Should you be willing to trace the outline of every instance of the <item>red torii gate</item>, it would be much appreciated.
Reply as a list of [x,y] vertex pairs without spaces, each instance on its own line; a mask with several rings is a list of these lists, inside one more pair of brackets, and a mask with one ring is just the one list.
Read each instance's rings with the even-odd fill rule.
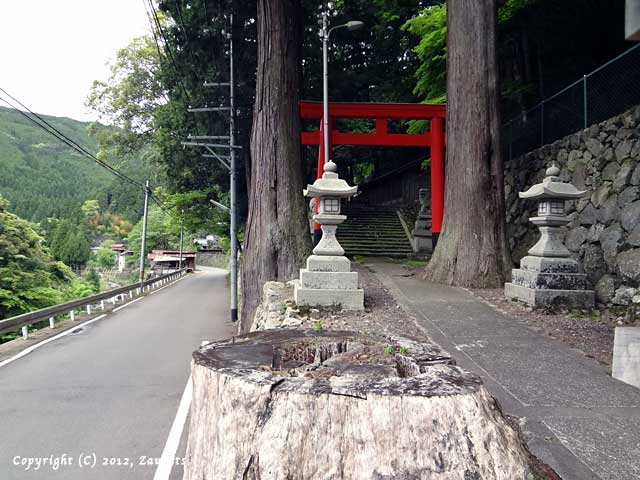
[[[445,176],[444,161],[445,134],[443,124],[446,114],[446,105],[413,104],[364,103],[329,103],[329,157],[333,145],[403,146],[420,147],[431,147],[431,198],[433,247],[437,242],[442,225],[444,202],[444,180]],[[317,178],[322,178],[324,163],[323,121],[322,102],[300,101],[300,114],[302,119],[320,119],[320,130],[301,132],[302,145],[319,145],[319,152],[317,172]],[[341,132],[333,129],[333,118],[367,118],[376,120],[376,131],[372,133],[351,133]],[[388,133],[387,123],[388,119],[421,119],[430,120],[430,130],[422,134]],[[320,231],[320,225],[314,222],[314,231]]]

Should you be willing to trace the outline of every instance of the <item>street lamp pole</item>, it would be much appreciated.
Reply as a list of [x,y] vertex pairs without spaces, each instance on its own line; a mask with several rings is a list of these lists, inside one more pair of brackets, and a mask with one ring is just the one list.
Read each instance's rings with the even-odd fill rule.
[[362,21],[350,21],[345,24],[336,26],[328,29],[328,12],[323,10],[322,17],[322,28],[320,33],[322,38],[323,48],[323,131],[324,161],[325,164],[330,161],[329,144],[329,122],[328,87],[328,44],[330,35],[333,30],[340,28],[346,28],[352,31],[361,29],[364,25]]
[[328,48],[329,32],[327,28],[327,18],[328,14],[325,10],[322,14],[322,32],[321,30],[323,46],[323,132],[324,154],[324,164],[328,163],[330,159],[329,148],[329,119],[328,96]]

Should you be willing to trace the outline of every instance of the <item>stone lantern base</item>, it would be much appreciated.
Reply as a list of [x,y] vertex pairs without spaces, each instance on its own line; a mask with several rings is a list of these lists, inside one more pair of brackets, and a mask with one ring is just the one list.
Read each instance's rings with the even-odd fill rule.
[[300,269],[300,279],[294,281],[294,298],[297,305],[313,307],[319,306],[328,307],[339,307],[345,310],[364,310],[364,291],[358,288],[358,273],[350,271],[350,260],[343,256],[331,256],[311,255],[307,260],[307,268]]
[[512,269],[512,283],[505,283],[505,297],[518,300],[535,307],[546,306],[563,306],[573,308],[593,308],[595,300],[594,290],[589,290],[590,286],[586,274],[580,272],[578,262],[570,258],[562,258],[527,256],[521,259],[521,269]]

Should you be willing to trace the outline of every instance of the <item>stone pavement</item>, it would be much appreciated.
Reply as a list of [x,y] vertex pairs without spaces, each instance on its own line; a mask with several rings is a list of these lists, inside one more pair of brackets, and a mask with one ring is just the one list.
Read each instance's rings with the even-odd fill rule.
[[400,305],[417,319],[431,339],[453,355],[459,365],[480,375],[491,392],[500,402],[505,413],[527,419],[522,428],[532,452],[549,465],[565,480],[627,480],[640,479],[640,390],[614,379],[597,363],[555,340],[529,329],[526,325],[508,317],[463,289],[428,283],[408,275],[403,265],[385,263],[381,260],[368,259],[366,265],[371,268]]

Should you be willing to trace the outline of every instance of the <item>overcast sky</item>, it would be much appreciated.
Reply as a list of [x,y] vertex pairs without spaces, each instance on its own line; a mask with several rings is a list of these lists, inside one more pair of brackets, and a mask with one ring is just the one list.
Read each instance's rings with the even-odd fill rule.
[[80,120],[92,120],[96,117],[85,109],[84,102],[94,79],[104,80],[108,77],[107,61],[115,56],[115,52],[128,44],[130,40],[149,31],[149,23],[142,0],[2,0],[0,6],[0,86],[19,99],[32,110],[38,113],[69,117]]

